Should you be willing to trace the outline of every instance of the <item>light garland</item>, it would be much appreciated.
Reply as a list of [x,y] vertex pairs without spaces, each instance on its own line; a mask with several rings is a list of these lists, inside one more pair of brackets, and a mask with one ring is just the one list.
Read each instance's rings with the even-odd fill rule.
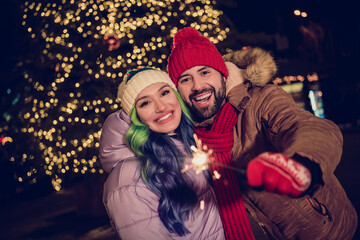
[[317,73],[311,73],[313,74],[308,74],[305,76],[300,75],[294,76],[285,76],[281,78],[279,77],[275,78],[275,80],[273,80],[273,82],[275,85],[284,84],[282,83],[290,84],[293,82],[303,82],[306,80],[309,82],[315,82],[319,80],[319,77]]
[[[179,29],[190,26],[200,31],[215,44],[225,40],[230,29],[220,27],[221,11],[214,9],[215,1],[203,0],[167,0],[163,1],[149,0],[138,1],[132,0],[62,0],[46,2],[39,0],[25,1],[23,8],[23,24],[31,37],[42,47],[39,59],[42,65],[47,67],[48,74],[40,75],[29,69],[24,73],[24,77],[33,88],[32,95],[26,99],[27,109],[23,114],[25,124],[21,131],[32,136],[42,153],[42,170],[52,178],[52,185],[56,190],[60,190],[65,177],[74,174],[103,173],[98,157],[98,150],[102,124],[107,116],[119,108],[116,98],[116,89],[126,71],[139,65],[152,65],[166,70],[166,60],[170,52],[172,38]],[[18,176],[18,180],[36,182],[36,174],[40,169],[31,169],[23,176]],[[26,153],[21,160],[10,158],[14,161],[35,161]]]

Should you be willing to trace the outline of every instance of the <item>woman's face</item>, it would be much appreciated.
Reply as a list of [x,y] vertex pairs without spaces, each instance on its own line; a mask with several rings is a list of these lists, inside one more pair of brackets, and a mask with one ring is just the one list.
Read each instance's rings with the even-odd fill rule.
[[151,130],[155,132],[164,133],[173,133],[180,123],[181,117],[181,109],[180,104],[175,94],[169,85],[165,83],[155,83],[145,88],[140,92],[135,100],[135,105],[138,115],[140,119],[144,124],[148,125]]

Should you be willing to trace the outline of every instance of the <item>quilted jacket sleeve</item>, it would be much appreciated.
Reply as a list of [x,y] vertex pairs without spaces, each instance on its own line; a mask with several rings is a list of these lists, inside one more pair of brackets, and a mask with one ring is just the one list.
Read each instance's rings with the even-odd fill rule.
[[102,166],[104,170],[108,173],[112,172],[111,171],[118,163],[127,158],[134,157],[135,155],[133,151],[127,146],[125,142],[124,137],[131,124],[130,118],[122,111],[118,111],[108,116],[102,128],[102,131],[100,139],[99,154]]
[[171,239],[171,236],[161,221],[155,209],[152,208],[153,204],[151,199],[141,197],[137,196],[134,186],[128,186],[115,191],[110,197],[107,202],[107,208],[112,209],[117,209],[116,215],[111,215],[116,211],[109,211],[112,223],[121,239],[132,240],[130,239],[138,240],[145,239],[143,240],[154,239]]
[[[161,221],[157,213],[158,197],[145,186],[138,176],[138,162],[135,158],[126,160],[118,165],[111,173],[104,188],[111,192],[105,192],[105,198],[103,201],[109,216],[112,225],[119,237],[123,240],[141,240],[156,239],[163,240],[172,239],[171,235]],[[115,188],[111,187],[113,186],[118,186]]]

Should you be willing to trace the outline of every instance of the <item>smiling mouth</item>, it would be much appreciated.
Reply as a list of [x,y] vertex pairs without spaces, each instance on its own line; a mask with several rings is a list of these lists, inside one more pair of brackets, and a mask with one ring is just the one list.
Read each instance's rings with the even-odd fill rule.
[[160,118],[155,121],[158,122],[158,123],[163,121],[167,119],[171,116],[173,115],[172,111],[171,113],[169,113]]
[[212,95],[212,92],[211,92],[204,94],[200,95],[196,95],[198,96],[192,98],[192,100],[198,104],[206,104],[208,102]]

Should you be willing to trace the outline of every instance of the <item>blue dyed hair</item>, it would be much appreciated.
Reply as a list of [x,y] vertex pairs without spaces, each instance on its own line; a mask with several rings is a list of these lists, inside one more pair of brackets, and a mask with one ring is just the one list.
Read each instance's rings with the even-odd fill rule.
[[[138,154],[141,164],[141,177],[146,186],[159,197],[159,201],[158,212],[161,220],[168,230],[181,236],[185,235],[189,232],[184,223],[188,218],[191,210],[196,206],[198,199],[196,194],[181,171],[184,166],[184,159],[186,156],[179,151],[169,135],[151,131],[148,126],[142,123],[138,118],[135,106],[131,111],[131,119],[133,123],[129,130],[127,131],[125,139],[127,144]],[[182,111],[180,124],[175,131],[180,141],[184,143],[186,151],[189,155],[193,153],[189,147],[196,144],[193,137],[193,124],[191,120],[189,112],[177,91],[173,90],[180,103]]]

